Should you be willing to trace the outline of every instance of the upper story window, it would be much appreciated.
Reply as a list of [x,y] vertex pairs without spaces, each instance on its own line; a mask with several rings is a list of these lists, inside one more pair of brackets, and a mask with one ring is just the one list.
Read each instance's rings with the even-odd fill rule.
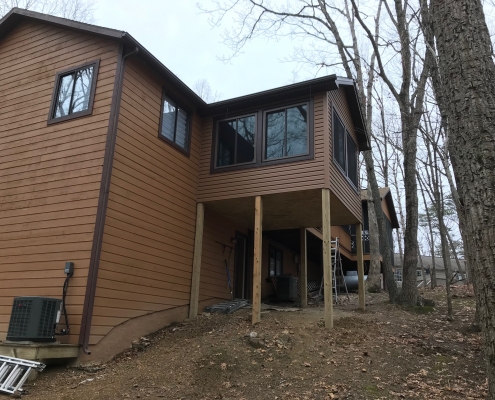
[[267,160],[303,155],[308,153],[308,108],[307,104],[302,104],[293,107],[266,112],[265,128],[264,159]]
[[159,136],[172,145],[182,151],[188,154],[189,150],[190,130],[190,117],[188,112],[178,105],[178,103],[169,97],[164,92],[162,100],[162,110],[161,115]]
[[57,73],[55,84],[54,92],[48,123],[59,122],[91,114],[93,106],[99,61],[95,61]]
[[220,167],[239,164],[249,163],[255,161],[255,145],[256,119],[255,115],[251,115],[227,120],[219,121],[217,127],[217,140],[216,167]]
[[342,170],[356,188],[357,188],[358,179],[357,162],[357,147],[349,132],[346,129],[339,116],[334,109],[333,116],[333,149],[334,159],[337,164]]
[[212,146],[211,171],[216,170],[240,169],[309,159],[313,158],[314,151],[313,146],[314,138],[312,114],[313,110],[312,99],[303,103],[267,110],[259,110],[251,114],[237,116],[226,119],[215,120]]

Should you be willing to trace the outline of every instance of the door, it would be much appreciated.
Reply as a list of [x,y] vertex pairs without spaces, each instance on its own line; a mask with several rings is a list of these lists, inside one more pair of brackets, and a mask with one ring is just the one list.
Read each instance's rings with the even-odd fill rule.
[[236,233],[234,272],[234,292],[235,298],[247,299],[247,270],[247,238],[243,235]]

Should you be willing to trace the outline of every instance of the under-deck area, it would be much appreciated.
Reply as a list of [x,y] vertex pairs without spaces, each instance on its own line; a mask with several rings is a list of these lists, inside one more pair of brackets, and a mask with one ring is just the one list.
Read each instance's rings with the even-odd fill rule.
[[[301,306],[307,306],[308,280],[320,280],[323,273],[325,308],[325,326],[330,329],[333,325],[331,225],[355,225],[357,233],[361,234],[361,222],[328,188],[316,190],[297,191],[259,196],[235,198],[198,203],[191,294],[190,318],[196,316],[198,311],[198,296],[201,273],[203,228],[205,213],[212,212],[227,219],[249,231],[250,241],[243,244],[242,250],[246,253],[246,267],[240,274],[237,270],[233,278],[236,297],[251,298],[253,305],[252,324],[259,322],[261,317],[261,297],[267,294],[265,282],[269,282],[271,277],[277,275],[278,271],[272,270],[266,255],[266,240],[276,241],[289,248],[293,252],[295,265],[290,274],[299,278]],[[362,244],[358,242],[357,249],[360,306],[364,309],[364,277],[362,251]],[[308,276],[308,264],[312,267]],[[238,247],[236,238],[233,242]],[[240,254],[235,254],[237,260]]]

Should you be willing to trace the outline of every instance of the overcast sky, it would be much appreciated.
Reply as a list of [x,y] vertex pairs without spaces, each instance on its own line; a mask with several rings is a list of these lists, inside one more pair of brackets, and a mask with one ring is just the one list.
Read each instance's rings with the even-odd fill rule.
[[[241,55],[226,64],[219,57],[230,54],[229,50],[221,41],[222,28],[212,29],[208,22],[208,16],[200,12],[194,0],[121,0],[98,0],[94,23],[107,27],[127,31],[152,53],[185,83],[192,88],[197,80],[207,79],[214,91],[218,91],[223,99],[235,97],[289,84],[295,81],[293,72],[297,69],[297,64],[282,61],[292,54],[291,38],[285,38],[279,42],[257,39],[249,44]],[[314,78],[316,71],[298,70],[297,81]],[[208,5],[211,0],[202,0],[202,5]]]

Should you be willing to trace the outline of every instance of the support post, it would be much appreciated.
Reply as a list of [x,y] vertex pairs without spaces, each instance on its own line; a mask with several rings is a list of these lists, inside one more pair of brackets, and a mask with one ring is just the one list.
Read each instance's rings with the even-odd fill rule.
[[203,239],[204,217],[204,203],[197,203],[196,226],[193,259],[193,266],[191,288],[190,303],[189,318],[195,318],[198,313],[199,293],[202,250]]
[[307,307],[307,298],[308,294],[307,289],[307,235],[306,228],[300,228],[300,258],[299,262],[300,262],[299,266],[300,270],[300,289],[301,303],[301,307]]
[[253,325],[261,321],[261,282],[262,260],[262,227],[263,211],[262,196],[255,196],[255,216],[254,239],[253,275],[253,287],[252,310],[252,323]]
[[322,217],[323,239],[323,261],[324,283],[324,297],[325,309],[324,313],[325,319],[325,327],[329,329],[333,328],[333,314],[332,279],[331,245],[331,230],[330,207],[330,189],[322,189]]
[[356,226],[357,262],[358,276],[358,284],[359,304],[359,308],[363,311],[365,311],[365,291],[364,270],[363,251],[362,230],[362,226],[359,222]]

